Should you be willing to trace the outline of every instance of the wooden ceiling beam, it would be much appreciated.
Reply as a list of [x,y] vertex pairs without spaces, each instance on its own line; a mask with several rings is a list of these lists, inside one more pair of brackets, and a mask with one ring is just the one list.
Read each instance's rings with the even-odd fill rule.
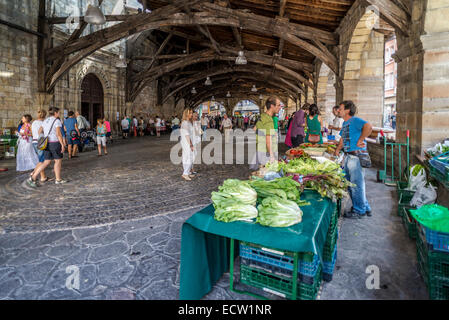
[[397,5],[391,0],[365,0],[370,4],[379,8],[380,13],[383,18],[391,25],[397,30],[407,37],[409,33],[410,17],[407,11],[406,11],[401,7]]

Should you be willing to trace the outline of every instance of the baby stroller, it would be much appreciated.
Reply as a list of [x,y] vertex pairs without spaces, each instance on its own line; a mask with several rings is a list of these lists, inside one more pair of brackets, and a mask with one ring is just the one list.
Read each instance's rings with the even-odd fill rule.
[[94,150],[96,146],[96,135],[94,131],[92,130],[85,130],[87,131],[82,131],[80,134],[80,143],[79,147],[80,151],[81,152],[89,150]]

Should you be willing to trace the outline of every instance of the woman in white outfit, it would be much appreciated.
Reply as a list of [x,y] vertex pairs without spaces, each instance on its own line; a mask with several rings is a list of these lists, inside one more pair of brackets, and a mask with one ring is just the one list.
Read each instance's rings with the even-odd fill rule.
[[182,178],[188,181],[190,181],[193,176],[191,173],[194,157],[193,133],[192,116],[192,110],[186,109],[183,114],[180,133],[181,135],[182,157],[183,169],[184,169],[183,173]]
[[194,153],[193,158],[194,160],[191,171],[192,174],[196,174],[198,173],[194,171],[193,167],[195,163],[195,161],[198,155],[198,151],[200,150],[201,138],[202,135],[201,122],[199,119],[198,113],[194,112],[192,117],[193,129],[193,137],[192,139],[194,147]]
[[17,159],[16,171],[24,171],[33,170],[39,162],[39,158],[34,148],[32,143],[33,137],[31,126],[31,122],[32,118],[28,113],[22,117],[22,122],[23,124],[20,130],[19,134],[17,156],[16,161]]

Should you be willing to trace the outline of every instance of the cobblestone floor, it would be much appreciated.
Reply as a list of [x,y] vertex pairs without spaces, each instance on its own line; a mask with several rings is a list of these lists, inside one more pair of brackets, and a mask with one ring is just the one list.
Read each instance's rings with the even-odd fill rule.
[[[110,156],[99,158],[95,152],[84,153],[77,159],[64,161],[63,174],[71,183],[62,186],[49,183],[34,192],[22,183],[27,174],[18,174],[12,170],[0,174],[0,226],[4,232],[0,236],[0,299],[178,299],[181,226],[184,221],[199,209],[210,202],[210,193],[228,177],[247,178],[248,171],[245,165],[215,165],[198,167],[199,174],[195,181],[187,182],[180,180],[181,166],[169,163],[169,150],[173,144],[166,138],[145,137],[118,144],[109,149]],[[369,197],[373,208],[373,217],[358,221],[347,220],[341,221],[337,266],[333,281],[322,286],[321,299],[407,299],[426,298],[425,287],[416,270],[415,246],[406,236],[399,219],[395,216],[394,195],[387,187],[374,182],[374,170],[368,176]],[[229,291],[229,274],[225,274],[205,299],[251,299]],[[367,290],[365,267],[373,264],[380,266],[382,290]],[[76,266],[80,272],[80,290],[66,289],[67,266]]]

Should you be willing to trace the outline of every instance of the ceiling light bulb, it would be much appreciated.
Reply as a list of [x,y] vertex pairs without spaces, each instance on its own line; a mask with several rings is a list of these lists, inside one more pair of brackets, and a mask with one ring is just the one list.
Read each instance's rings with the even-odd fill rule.
[[231,95],[229,91],[228,90],[226,97],[229,97],[227,98],[231,97]]
[[260,93],[259,99],[262,100],[263,99],[263,95],[261,94]]
[[196,94],[197,92],[194,86],[191,91],[192,94]]
[[90,24],[98,25],[102,25],[106,23],[106,19],[100,8],[97,6],[93,6],[89,4],[84,17],[84,21]]
[[212,83],[209,76],[208,76],[205,82],[205,85],[208,86],[212,85]]
[[238,53],[238,57],[236,59],[235,63],[238,65],[245,65],[247,64],[247,60],[244,54],[244,51],[239,51]]
[[251,90],[253,92],[257,92],[257,89],[255,85],[254,84]]

